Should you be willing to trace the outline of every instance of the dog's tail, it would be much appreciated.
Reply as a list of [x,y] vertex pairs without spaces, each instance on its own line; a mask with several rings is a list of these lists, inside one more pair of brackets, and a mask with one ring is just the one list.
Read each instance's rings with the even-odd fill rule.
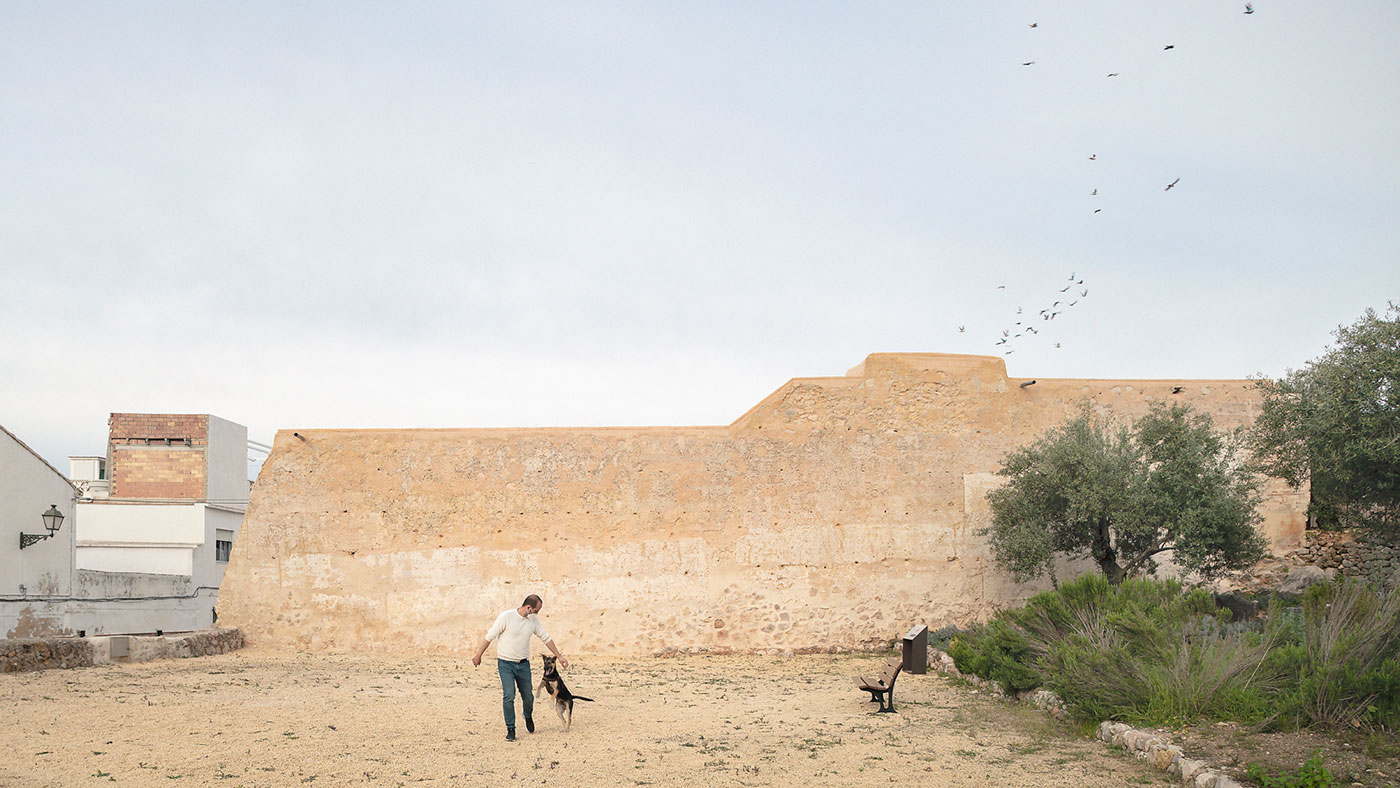
[[578,701],[585,701],[594,702],[594,700],[590,698],[585,697],[576,695],[572,695],[572,699]]

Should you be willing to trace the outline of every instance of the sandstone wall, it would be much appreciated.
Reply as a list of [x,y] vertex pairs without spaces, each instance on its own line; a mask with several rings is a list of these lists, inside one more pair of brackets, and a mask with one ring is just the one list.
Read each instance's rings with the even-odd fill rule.
[[[793,379],[728,427],[487,430],[301,430],[280,432],[258,480],[220,593],[220,621],[243,629],[251,643],[282,648],[467,653],[497,613],[534,591],[545,597],[544,620],[567,653],[660,654],[684,651],[859,649],[886,645],[914,623],[966,623],[1041,589],[1014,583],[994,566],[979,530],[989,519],[984,496],[1005,453],[1060,423],[1086,401],[1110,415],[1138,417],[1156,400],[1182,401],[1212,413],[1221,428],[1252,422],[1258,400],[1249,381],[1135,381],[1041,380],[1025,388],[992,356],[873,355],[843,378]],[[1265,506],[1267,534],[1279,552],[1300,545],[1306,497],[1276,485]]]

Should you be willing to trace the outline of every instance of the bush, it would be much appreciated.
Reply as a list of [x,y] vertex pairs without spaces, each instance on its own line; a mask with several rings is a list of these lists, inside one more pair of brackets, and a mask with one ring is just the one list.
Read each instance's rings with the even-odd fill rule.
[[1400,727],[1400,589],[1378,592],[1355,579],[1319,585],[1310,588],[1304,597],[1301,617],[1284,618],[1270,627],[1278,631],[1281,644],[1269,657],[1270,666],[1288,678],[1289,691],[1280,693],[1276,703],[1283,717],[1297,725],[1329,727],[1364,723],[1392,728]]
[[975,625],[966,632],[955,637],[950,644],[948,652],[961,672],[998,682],[1005,692],[1016,692],[1035,688],[1041,685],[1040,673],[1032,666],[1029,642],[1023,634],[999,616],[982,625]]
[[939,649],[947,652],[954,638],[963,633],[956,625],[947,625],[937,630],[929,632],[929,647]]
[[1025,689],[1041,683],[1058,693],[1073,716],[1092,721],[1113,718],[1156,724],[1194,721],[1204,718],[1257,722],[1270,715],[1264,693],[1277,671],[1263,669],[1269,642],[1256,625],[1230,623],[1228,611],[1217,611],[1209,594],[1201,589],[1185,591],[1177,581],[1133,579],[1114,587],[1102,575],[1090,574],[1031,598],[1024,608],[1004,612],[985,625],[958,637],[953,657],[960,670],[1000,681],[1006,689]]

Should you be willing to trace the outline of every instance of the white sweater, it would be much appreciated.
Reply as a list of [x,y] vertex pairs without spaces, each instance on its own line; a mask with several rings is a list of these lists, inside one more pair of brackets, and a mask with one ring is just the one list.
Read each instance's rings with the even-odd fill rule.
[[516,609],[509,609],[499,614],[492,626],[488,629],[485,638],[488,642],[496,640],[498,660],[517,661],[529,659],[529,645],[531,635],[536,635],[547,644],[551,638],[535,614],[524,617],[520,616]]

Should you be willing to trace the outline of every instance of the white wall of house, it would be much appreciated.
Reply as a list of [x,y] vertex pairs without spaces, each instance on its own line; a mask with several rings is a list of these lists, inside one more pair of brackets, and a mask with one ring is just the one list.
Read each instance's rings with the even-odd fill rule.
[[153,574],[192,577],[194,547],[114,546],[86,546],[79,544],[77,551],[78,569],[105,572]]
[[[78,504],[80,524],[77,533],[77,545],[81,547],[109,544],[194,547],[204,541],[203,504],[123,503],[110,499],[106,501],[83,502]],[[143,571],[137,568],[116,571]]]
[[207,464],[207,499],[227,503],[240,501],[246,504],[250,494],[250,487],[247,480],[248,468],[248,457],[247,428],[239,424],[209,415],[206,458]]
[[222,507],[211,504],[205,507],[206,529],[206,538],[202,548],[203,552],[196,557],[198,586],[221,586],[224,571],[227,566],[227,560],[218,560],[217,541],[224,540],[236,543],[236,538],[244,515],[241,508]]
[[[33,614],[33,607],[47,599],[67,597],[72,591],[74,571],[74,531],[76,491],[61,474],[28,448],[19,438],[0,427],[0,638],[23,633],[32,625],[43,625]],[[20,549],[20,533],[47,534],[41,515],[54,504],[65,517],[62,526],[55,536]]]

